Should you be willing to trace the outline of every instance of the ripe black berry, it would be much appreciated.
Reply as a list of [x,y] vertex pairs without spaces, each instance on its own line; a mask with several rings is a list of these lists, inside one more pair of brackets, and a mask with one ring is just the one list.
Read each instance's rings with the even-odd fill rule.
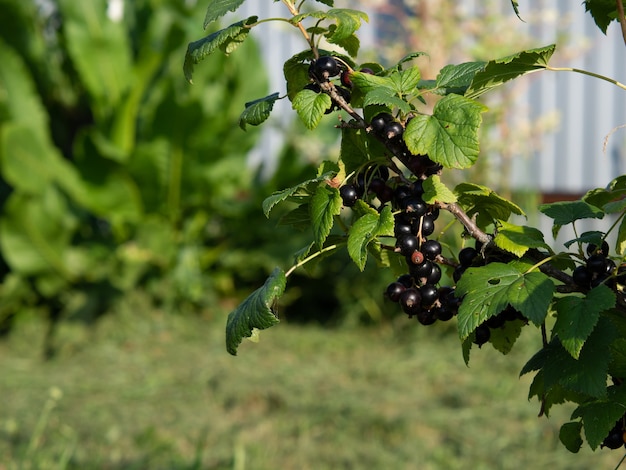
[[420,287],[421,303],[423,307],[427,308],[433,305],[438,299],[438,290],[436,286],[432,284],[427,283]]
[[588,256],[591,256],[595,254],[601,254],[605,257],[607,257],[609,253],[609,246],[607,242],[606,241],[602,241],[601,247],[599,249],[597,245],[591,244],[587,245],[587,247],[586,251]]
[[623,432],[620,430],[612,430],[606,438],[602,441],[601,447],[607,447],[610,449],[617,449],[623,446],[624,444]]
[[386,124],[383,131],[383,136],[390,140],[395,140],[399,139],[402,135],[404,131],[403,126],[398,122],[394,121]]
[[474,333],[475,337],[473,342],[480,347],[484,344],[489,341],[491,333],[490,329],[487,325],[483,323],[477,327]]
[[416,279],[428,278],[431,274],[433,269],[433,263],[425,259],[421,264],[408,267],[412,276]]
[[407,288],[412,286],[413,284],[413,279],[411,275],[407,274],[402,274],[396,281],[402,284]]
[[413,234],[411,225],[410,223],[400,222],[396,222],[394,226],[394,235],[396,238],[400,238],[407,235],[411,235]]
[[437,284],[441,279],[442,275],[442,273],[441,269],[438,264],[434,263],[432,263],[432,267],[431,272],[428,276],[425,277],[427,283],[433,284]]
[[478,256],[478,252],[475,248],[469,247],[465,247],[459,252],[458,256],[459,262],[462,266],[467,267],[471,266],[474,260]]
[[580,265],[573,270],[572,277],[575,284],[583,288],[589,288],[592,278],[592,273],[588,270],[586,266]]
[[320,57],[312,63],[312,70],[316,78],[317,78],[321,81],[326,81],[329,77],[333,77],[340,74],[341,70],[338,63],[333,57],[329,56]]
[[412,235],[408,235],[398,239],[396,245],[399,249],[401,254],[405,256],[411,256],[414,251],[418,249],[419,243],[417,237]]
[[417,196],[411,196],[404,198],[401,202],[401,208],[406,211],[417,217],[420,217],[426,214],[428,208],[427,204],[423,201],[421,197]]
[[431,235],[435,230],[435,223],[433,218],[429,215],[424,215],[421,219],[417,221],[415,229],[424,237]]
[[399,302],[403,311],[410,316],[416,315],[421,309],[421,296],[419,291],[415,288],[411,287],[402,292],[399,298]]
[[387,298],[394,302],[398,302],[402,293],[406,290],[406,286],[401,283],[396,281],[388,285],[385,293],[386,293]]
[[586,264],[588,270],[593,273],[602,274],[606,273],[607,267],[607,258],[602,255],[595,254],[589,257]]
[[354,185],[349,184],[341,187],[340,190],[340,195],[342,199],[344,206],[349,207],[354,206],[356,202],[359,198],[359,192]]
[[430,260],[434,260],[437,256],[441,254],[442,250],[441,244],[435,240],[426,240],[423,244],[422,242],[421,250],[425,257]]
[[375,116],[371,120],[370,124],[374,133],[381,135],[383,135],[384,130],[387,123],[392,122],[394,118],[391,114],[387,113],[380,113]]
[[425,325],[430,325],[436,322],[437,318],[436,313],[434,310],[430,309],[423,309],[417,313],[417,319],[420,324]]

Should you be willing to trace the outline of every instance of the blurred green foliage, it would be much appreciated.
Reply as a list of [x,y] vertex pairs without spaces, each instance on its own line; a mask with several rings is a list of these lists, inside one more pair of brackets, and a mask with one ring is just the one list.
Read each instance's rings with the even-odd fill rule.
[[[156,302],[179,307],[208,307],[222,296],[233,295],[232,273],[237,270],[243,278],[272,265],[257,245],[251,254],[238,252],[251,246],[238,240],[255,234],[243,225],[255,223],[248,217],[262,217],[259,207],[263,195],[252,192],[253,172],[246,170],[246,155],[259,137],[254,130],[244,133],[235,125],[244,102],[267,91],[264,75],[257,72],[253,81],[245,76],[249,66],[262,71],[258,52],[251,41],[230,59],[218,54],[197,75],[197,85],[190,86],[184,79],[180,59],[188,42],[197,35],[204,13],[204,6],[172,0],[142,0],[127,2],[121,19],[107,15],[107,1],[75,2],[71,0],[50,1],[45,8],[33,0],[0,0],[0,179],[0,247],[1,253],[0,322],[5,333],[16,313],[39,305],[53,317],[94,318],[107,311],[118,296],[138,287],[146,288]],[[266,233],[251,241],[260,245]]]

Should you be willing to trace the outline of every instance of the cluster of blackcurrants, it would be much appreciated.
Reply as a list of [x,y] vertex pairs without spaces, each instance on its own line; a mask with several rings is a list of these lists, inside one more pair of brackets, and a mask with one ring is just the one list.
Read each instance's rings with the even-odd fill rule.
[[381,206],[390,202],[394,211],[394,234],[396,241],[394,250],[404,256],[409,271],[387,287],[385,294],[391,301],[399,303],[403,311],[410,317],[416,317],[419,322],[425,325],[433,324],[436,320],[446,321],[452,318],[458,311],[461,300],[455,297],[453,287],[437,287],[443,274],[439,264],[443,246],[436,240],[427,238],[435,232],[435,222],[439,215],[439,209],[424,202],[423,197],[424,192],[421,178],[411,184],[396,184],[393,178],[389,180],[389,170],[384,166],[376,166],[357,174],[353,181],[340,187],[340,193],[345,207],[352,207],[359,198],[368,199],[370,195],[378,200]]
[[[617,267],[614,261],[608,258],[609,250],[609,246],[607,242],[603,241],[599,248],[596,244],[588,244],[586,250],[587,256],[585,264],[577,266],[572,273],[572,278],[575,284],[584,290],[592,288],[604,283],[609,287],[614,288],[616,283],[615,271]],[[618,270],[618,277],[623,273]]]
[[602,448],[606,447],[610,449],[617,449],[622,447],[626,447],[626,428],[625,424],[626,420],[626,415],[618,420],[608,434],[604,439],[600,447]]

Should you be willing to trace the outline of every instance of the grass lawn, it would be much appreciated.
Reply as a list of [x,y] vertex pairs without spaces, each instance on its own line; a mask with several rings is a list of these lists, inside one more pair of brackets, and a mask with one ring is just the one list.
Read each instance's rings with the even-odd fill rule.
[[406,319],[379,328],[328,330],[282,324],[261,333],[260,343],[244,341],[237,357],[227,355],[224,345],[224,318],[210,320],[149,313],[139,303],[103,320],[93,329],[65,323],[58,332],[62,345],[56,358],[46,363],[40,359],[44,325],[35,320],[22,322],[13,336],[0,345],[0,469],[231,469],[235,470],[322,469],[614,469],[624,451],[597,450],[570,454],[557,440],[559,425],[567,419],[572,408],[554,411],[550,419],[537,418],[539,403],[526,401],[530,377],[518,378],[518,372],[539,342],[539,333],[531,327],[525,329],[518,346],[506,357],[488,347],[473,350],[469,369],[464,365],[459,344],[451,325],[422,326]]

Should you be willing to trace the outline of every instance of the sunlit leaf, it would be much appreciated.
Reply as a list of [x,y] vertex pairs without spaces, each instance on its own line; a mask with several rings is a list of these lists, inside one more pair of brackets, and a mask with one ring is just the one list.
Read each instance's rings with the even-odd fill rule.
[[255,329],[260,330],[268,328],[278,323],[279,320],[272,310],[272,306],[277,299],[283,294],[286,284],[286,280],[285,273],[279,268],[275,268],[271,275],[266,281],[263,286],[256,290],[251,294],[232,312],[228,316],[226,327],[226,347],[228,352],[233,355],[237,355],[237,350],[242,340],[247,337],[251,337]]

